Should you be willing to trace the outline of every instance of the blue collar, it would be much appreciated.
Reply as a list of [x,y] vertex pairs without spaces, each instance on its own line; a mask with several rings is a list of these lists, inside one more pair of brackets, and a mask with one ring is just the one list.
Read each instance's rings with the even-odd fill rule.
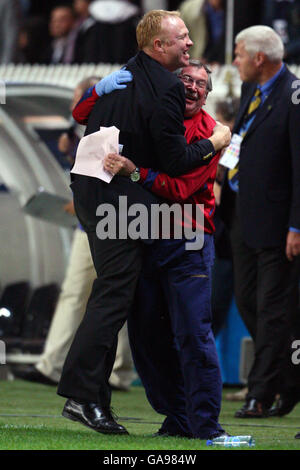
[[262,86],[258,85],[257,88],[260,89],[261,93],[263,98],[268,97],[271,92],[273,88],[275,83],[279,77],[283,72],[285,69],[286,68],[284,63],[283,63],[279,71],[265,83]]

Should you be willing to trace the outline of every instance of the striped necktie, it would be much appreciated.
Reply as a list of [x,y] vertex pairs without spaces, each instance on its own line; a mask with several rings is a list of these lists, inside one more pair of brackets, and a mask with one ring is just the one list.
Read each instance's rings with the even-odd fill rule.
[[246,116],[245,115],[247,121],[248,120],[261,104],[261,90],[257,88],[253,97],[249,105]]
[[[257,88],[252,98],[244,118],[244,126],[254,114],[261,103],[262,102],[261,97],[261,89]],[[230,169],[228,172],[228,179],[230,183],[231,188],[236,191],[238,190],[238,176],[239,164],[238,162],[236,166],[234,169]],[[248,129],[247,124],[245,130],[242,131],[240,135],[244,138],[246,134]]]

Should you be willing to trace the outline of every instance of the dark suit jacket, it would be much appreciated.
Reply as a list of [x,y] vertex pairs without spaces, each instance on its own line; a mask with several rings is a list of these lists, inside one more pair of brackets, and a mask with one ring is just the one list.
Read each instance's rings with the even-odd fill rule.
[[[242,142],[240,155],[239,170],[239,193],[237,199],[237,208],[240,218],[244,241],[251,247],[258,248],[277,246],[284,244],[289,226],[300,229],[300,105],[294,104],[291,97],[295,91],[291,84],[297,79],[287,68],[280,76],[271,93],[257,112],[256,116]],[[238,132],[250,101],[256,88],[256,84],[243,84],[240,109],[238,114],[233,132]],[[232,215],[232,210],[235,197],[233,192],[229,188],[226,177],[224,184],[222,200],[222,209],[228,220]]]
[[[100,126],[108,126],[115,125],[120,131],[120,143],[124,145],[122,154],[133,160],[137,166],[148,167],[161,170],[172,176],[182,174],[196,167],[209,162],[214,152],[213,146],[209,140],[205,140],[189,145],[185,141],[183,124],[185,105],[185,95],[183,85],[179,79],[143,52],[140,52],[128,62],[128,69],[132,72],[134,79],[124,90],[118,90],[108,95],[104,95],[95,105],[89,119],[86,134],[98,131]],[[114,177],[111,183],[107,184],[95,178],[75,175],[72,185],[75,199],[75,204],[79,201],[91,218],[95,219],[96,208],[100,203],[107,202],[117,207],[119,195],[127,195],[129,205],[136,203],[142,203],[148,207],[157,200],[151,193],[143,189],[139,184],[131,182],[129,178],[118,176]]]

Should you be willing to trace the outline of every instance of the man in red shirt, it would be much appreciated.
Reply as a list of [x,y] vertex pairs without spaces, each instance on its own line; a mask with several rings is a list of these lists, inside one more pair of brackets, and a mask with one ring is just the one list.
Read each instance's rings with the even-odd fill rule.
[[[203,439],[216,437],[224,432],[218,422],[221,400],[222,382],[213,334],[211,330],[211,307],[210,303],[211,283],[211,271],[214,253],[213,236],[214,226],[213,222],[214,204],[213,186],[219,157],[218,152],[207,166],[199,168],[179,177],[172,178],[166,174],[143,168],[137,169],[135,164],[128,159],[116,154],[110,154],[106,159],[104,165],[106,170],[126,176],[134,176],[135,181],[156,194],[165,201],[192,205],[193,209],[204,210],[204,227],[197,226],[198,221],[193,212],[189,220],[184,220],[183,224],[189,224],[199,233],[204,230],[204,243],[202,249],[186,250],[186,238],[158,240],[146,248],[147,253],[134,304],[128,322],[130,340],[136,367],[144,386],[150,403],[157,412],[167,416],[158,434],[184,436]],[[180,71],[179,76],[183,82],[186,90],[185,135],[188,143],[201,139],[211,138],[217,123],[202,108],[209,89],[209,70],[198,61],[191,61],[190,65]],[[81,100],[75,109],[73,115],[78,122],[85,122],[93,104],[93,92],[87,100]],[[224,146],[228,145],[230,138],[230,131],[224,128]]]

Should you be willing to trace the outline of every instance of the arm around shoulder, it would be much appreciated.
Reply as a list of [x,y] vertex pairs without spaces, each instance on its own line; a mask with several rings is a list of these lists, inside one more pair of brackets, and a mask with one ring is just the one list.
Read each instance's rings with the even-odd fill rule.
[[195,143],[188,145],[184,136],[185,129],[183,123],[184,119],[185,99],[183,85],[179,82],[167,91],[154,111],[150,120],[150,129],[154,143],[154,151],[158,157],[159,165],[159,169],[171,176],[175,177],[185,173],[197,167],[208,164],[216,152],[212,143],[209,139],[204,139]]

